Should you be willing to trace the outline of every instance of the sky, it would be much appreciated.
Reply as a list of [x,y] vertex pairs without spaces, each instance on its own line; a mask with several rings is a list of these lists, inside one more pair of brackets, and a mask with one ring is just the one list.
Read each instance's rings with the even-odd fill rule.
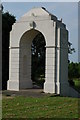
[[13,14],[16,18],[18,21],[18,19],[32,8],[35,7],[44,7],[50,12],[55,15],[56,15],[59,20],[62,18],[64,23],[65,23],[67,28],[69,32],[69,35],[68,40],[72,43],[72,47],[74,47],[76,52],[71,55],[69,55],[69,57],[70,61],[77,62],[78,62],[78,3],[76,2],[41,2],[43,3],[39,2],[29,2],[31,3],[27,2],[3,2],[4,10],[4,12],[9,11],[9,13]]

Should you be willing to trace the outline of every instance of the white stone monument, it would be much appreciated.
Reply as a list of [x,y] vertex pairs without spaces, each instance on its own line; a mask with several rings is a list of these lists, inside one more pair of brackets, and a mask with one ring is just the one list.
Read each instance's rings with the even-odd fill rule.
[[[8,82],[7,87],[8,90],[12,90],[19,91],[20,89],[31,88],[32,88],[31,71],[31,47],[32,41],[36,35],[40,32],[44,36],[46,44],[46,56],[45,71],[45,75],[44,92],[47,93],[54,93],[59,94],[65,96],[75,96],[76,92],[76,91],[69,87],[68,80],[68,29],[67,31],[66,26],[63,22],[62,24],[62,20],[58,20],[57,17],[48,12],[45,8],[41,7],[43,8],[34,8],[32,9],[21,17],[12,27],[12,32],[11,30],[10,35],[9,60],[9,78]],[[74,94],[71,93],[75,92],[74,93]]]

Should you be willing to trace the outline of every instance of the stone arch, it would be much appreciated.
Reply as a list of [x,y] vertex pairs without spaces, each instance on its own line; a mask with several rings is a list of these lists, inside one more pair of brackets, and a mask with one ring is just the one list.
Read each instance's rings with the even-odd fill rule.
[[[13,90],[18,91],[21,89],[26,88],[25,83],[25,78],[23,83],[21,79],[22,72],[24,72],[24,74],[23,74],[27,80],[26,74],[25,70],[28,65],[31,66],[28,64],[31,62],[26,62],[28,59],[27,55],[25,49],[24,51],[23,49],[24,53],[22,57],[21,55],[21,48],[25,48],[25,46],[28,48],[30,48],[30,43],[34,37],[38,32],[41,32],[43,35],[46,41],[46,56],[45,71],[45,75],[44,92],[47,93],[54,93],[59,94],[65,96],[78,96],[78,94],[74,89],[69,86],[68,79],[68,30],[66,29],[66,25],[61,21],[63,20],[58,20],[56,16],[47,11],[46,9],[42,7],[43,8],[34,8],[32,9],[24,15],[12,26],[12,30],[10,33],[10,37],[9,56],[9,79],[7,85],[7,89],[9,90]],[[23,42],[25,43],[26,35],[29,40],[28,39],[27,44],[22,44],[20,44],[21,41],[25,41]],[[30,85],[32,84],[29,79],[27,88],[29,87],[33,87]],[[20,71],[21,70],[20,67],[22,65],[23,71]],[[25,64],[22,64],[21,65],[21,61],[22,60],[25,62],[22,62],[23,63]],[[26,72],[29,73],[29,70]],[[29,50],[31,49],[26,49]]]
[[27,88],[32,88],[31,72],[31,47],[33,39],[37,36],[35,35],[38,35],[40,33],[43,35],[40,31],[32,29],[27,31],[26,31],[22,36],[20,40],[20,41],[19,45],[20,43],[19,48],[19,87],[20,89]]
[[[60,91],[65,87],[62,85],[62,88],[60,84],[65,84],[66,86],[67,82],[67,73],[68,73],[67,69],[66,65],[67,67],[67,40],[68,42],[67,32],[65,24],[61,23],[61,21],[58,21],[56,16],[53,15],[49,13],[46,9],[42,8],[34,8],[24,15],[12,26],[12,30],[10,33],[10,45],[9,49],[10,53],[9,64],[9,79],[7,89],[10,90],[14,90],[18,91],[22,88],[25,88],[25,81],[23,86],[22,84],[23,84],[20,79],[21,79],[20,72],[22,72],[18,70],[20,70],[21,57],[20,59],[20,41],[26,37],[26,34],[28,34],[29,41],[27,42],[30,42],[30,39],[34,37],[37,32],[40,31],[43,35],[46,41],[46,55],[45,72],[45,79],[44,88],[44,92],[49,93],[55,93],[60,94]],[[61,45],[61,39],[62,41],[65,39],[66,46],[65,44],[66,51],[64,48],[63,49],[59,49],[64,46]],[[65,71],[64,75],[62,74],[60,74],[60,72],[61,70],[63,74],[64,68],[60,65],[63,65],[64,63]],[[21,58],[24,58],[24,63],[26,58],[27,61],[28,60],[26,55]],[[30,44],[26,43],[28,44],[24,44],[29,48],[31,46],[29,46]],[[64,58],[61,56],[61,52],[63,54],[64,52]],[[60,82],[61,80],[62,82],[62,83]],[[31,33],[29,32],[32,31]],[[24,52],[25,54],[25,49]],[[64,59],[65,57],[65,60],[62,59]],[[62,62],[63,64],[60,63]],[[64,81],[65,78],[65,83]]]

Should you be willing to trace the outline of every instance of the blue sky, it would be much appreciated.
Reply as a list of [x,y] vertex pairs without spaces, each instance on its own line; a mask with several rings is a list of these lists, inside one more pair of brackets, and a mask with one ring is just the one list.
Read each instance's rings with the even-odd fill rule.
[[72,44],[76,51],[76,52],[69,56],[70,60],[74,62],[78,62],[78,3],[76,2],[49,2],[51,3],[47,2],[29,2],[31,3],[27,2],[12,2],[14,3],[10,2],[12,3],[8,2],[4,2],[3,4],[4,8],[4,11],[8,11],[12,14],[16,16],[17,20],[24,14],[32,8],[35,7],[42,7],[42,6],[46,8],[48,11],[57,16],[58,19],[61,19],[62,18],[64,23],[66,24],[67,28],[69,31],[69,40]]

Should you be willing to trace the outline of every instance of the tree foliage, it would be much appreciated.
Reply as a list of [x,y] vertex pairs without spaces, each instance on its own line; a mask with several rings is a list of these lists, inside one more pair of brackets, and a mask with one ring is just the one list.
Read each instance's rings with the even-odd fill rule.
[[68,73],[69,79],[78,78],[80,78],[80,63],[76,63],[70,62],[72,63],[69,63],[68,69]]
[[75,50],[72,46],[72,43],[68,42],[68,54],[73,54],[71,53],[75,52]]
[[[12,28],[13,23],[16,21],[15,16],[12,15],[8,12],[4,13],[2,10],[2,88],[5,89],[6,89],[7,80],[9,79],[9,34]],[[2,9],[3,11],[3,6]]]

